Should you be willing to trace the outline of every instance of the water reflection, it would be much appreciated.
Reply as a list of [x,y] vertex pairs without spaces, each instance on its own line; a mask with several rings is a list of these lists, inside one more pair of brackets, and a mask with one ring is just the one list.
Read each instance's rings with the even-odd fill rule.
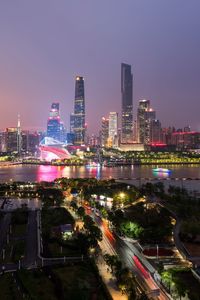
[[[118,179],[132,179],[132,183],[142,184],[147,178],[158,179],[168,179],[172,178],[174,180],[163,180],[164,184],[169,184],[183,186],[187,188],[189,185],[193,189],[200,190],[200,181],[197,179],[200,178],[200,169],[199,165],[195,165],[191,166],[187,165],[179,165],[159,166],[164,168],[168,168],[172,171],[170,174],[157,172],[155,175],[152,171],[153,166],[135,166],[113,167],[103,167],[87,168],[84,166],[61,166],[39,165],[15,165],[17,166],[0,167],[0,181],[5,182],[10,180],[15,181],[52,181],[57,178],[63,177],[76,178],[88,178],[94,177],[98,179],[107,179],[111,178]],[[138,178],[142,178],[139,181]],[[195,179],[197,180],[189,180],[191,179]],[[180,179],[185,179],[184,181]],[[136,178],[137,180],[133,179]]]
[[61,167],[52,166],[48,165],[39,165],[38,168],[37,177],[37,181],[52,181],[56,178],[61,176],[58,175],[60,175]]

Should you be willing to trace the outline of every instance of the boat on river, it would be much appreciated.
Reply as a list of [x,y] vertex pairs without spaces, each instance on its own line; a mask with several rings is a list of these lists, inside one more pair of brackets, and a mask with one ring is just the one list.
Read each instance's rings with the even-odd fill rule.
[[154,167],[153,172],[164,173],[169,173],[172,171],[170,169],[164,168],[155,168]]

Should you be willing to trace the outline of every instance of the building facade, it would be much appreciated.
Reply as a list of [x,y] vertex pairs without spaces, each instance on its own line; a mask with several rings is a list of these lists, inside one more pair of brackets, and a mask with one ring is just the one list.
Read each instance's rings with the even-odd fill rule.
[[109,115],[109,128],[108,132],[109,136],[109,140],[110,146],[117,147],[118,145],[118,116],[117,112],[110,112]]
[[85,123],[85,101],[84,82],[84,78],[79,76],[76,77],[75,86],[75,93],[74,108],[74,112],[72,119],[70,119],[71,123],[74,125],[70,124],[72,128],[74,135],[74,144],[77,145],[81,145],[85,143],[85,130],[86,132]]
[[122,63],[121,66],[121,85],[122,103],[122,107],[121,128],[121,139],[122,143],[127,143],[132,141],[133,139],[133,79],[131,71],[131,66],[127,64]]
[[150,108],[150,101],[148,100],[142,99],[144,100],[139,100],[139,104],[137,112],[137,142],[144,144],[145,142],[145,137],[146,123],[145,112],[149,110]]
[[104,117],[102,117],[101,126],[101,146],[103,147],[107,147],[109,134],[109,119]]
[[47,124],[47,137],[50,137],[56,140],[60,141],[61,139],[61,129],[62,127],[60,117],[59,107],[59,103],[56,102],[57,103],[53,102],[55,103],[52,103],[48,119]]

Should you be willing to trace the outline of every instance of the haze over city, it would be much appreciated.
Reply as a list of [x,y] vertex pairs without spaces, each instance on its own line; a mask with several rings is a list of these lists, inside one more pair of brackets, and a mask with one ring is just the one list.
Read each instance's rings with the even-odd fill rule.
[[199,33],[200,23],[199,14],[200,4],[199,0],[183,1],[179,0],[173,1],[148,0],[106,1],[54,1],[50,0],[40,1],[36,0],[31,2],[23,1],[16,2],[0,1],[0,30],[1,34],[0,75],[0,95],[1,107],[0,128],[16,126],[18,112],[21,116],[22,128],[45,129],[50,106],[52,102],[59,100],[62,118],[67,128],[69,128],[69,116],[73,109],[75,75],[85,76],[85,84],[86,120],[89,133],[98,132],[102,116],[107,115],[111,111],[121,112],[120,69],[120,64],[124,62],[132,65],[133,81],[133,112],[135,117],[139,99],[149,99],[163,125],[181,127],[188,125],[195,130],[200,130],[199,115],[199,102],[200,88],[199,84],[200,70],[200,62],[199,58],[200,44]]

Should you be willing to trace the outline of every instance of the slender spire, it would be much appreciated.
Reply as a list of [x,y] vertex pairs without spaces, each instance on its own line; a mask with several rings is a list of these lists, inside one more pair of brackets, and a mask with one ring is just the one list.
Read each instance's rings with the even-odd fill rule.
[[19,130],[21,126],[20,119],[20,114],[18,114],[18,118],[17,127]]

